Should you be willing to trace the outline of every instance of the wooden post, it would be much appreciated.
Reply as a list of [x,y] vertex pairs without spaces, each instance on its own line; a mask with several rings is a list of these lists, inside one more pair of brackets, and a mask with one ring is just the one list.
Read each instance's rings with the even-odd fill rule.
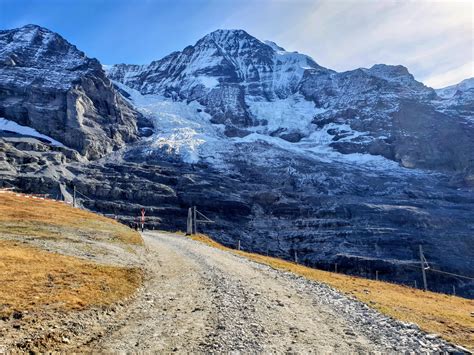
[[376,281],[380,280],[379,279],[379,273],[377,269],[376,271]]
[[189,208],[188,209],[187,224],[186,235],[192,235],[193,233],[193,222],[192,213],[192,209],[191,207]]
[[144,232],[145,215],[145,210],[143,207],[141,210],[141,231]]
[[73,185],[73,207],[76,207],[76,187],[77,186]]
[[427,282],[425,269],[425,265],[423,252],[422,247],[420,244],[419,246],[420,260],[422,272],[422,276],[424,285],[424,291],[427,291]]
[[197,220],[196,216],[197,218],[196,206],[194,206],[193,209],[193,214],[194,230],[194,234],[197,234],[197,221],[195,220]]

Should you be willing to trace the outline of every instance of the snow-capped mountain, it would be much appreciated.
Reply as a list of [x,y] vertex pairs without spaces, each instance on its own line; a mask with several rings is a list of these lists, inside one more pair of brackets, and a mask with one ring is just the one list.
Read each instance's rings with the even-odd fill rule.
[[469,78],[460,82],[460,83],[436,90],[436,92],[440,97],[448,99],[452,98],[456,95],[459,95],[474,90],[474,78]]
[[[304,53],[288,52],[274,42],[262,41],[241,30],[217,30],[187,47],[146,65],[121,64],[104,67],[55,34],[36,25],[0,32],[0,177],[26,191],[65,195],[73,186],[88,198],[81,201],[88,208],[118,216],[122,221],[131,222],[142,207],[147,210],[147,224],[163,229],[183,230],[189,206],[195,205],[216,223],[199,227],[230,247],[239,239],[244,249],[291,259],[296,250],[301,263],[326,267],[337,261],[339,269],[370,276],[376,269],[388,279],[412,283],[420,274],[404,266],[418,263],[418,244],[422,244],[431,264],[444,270],[469,275],[474,273],[473,219],[474,201],[474,109],[470,86],[464,84],[454,90],[436,91],[420,83],[402,66],[380,64],[340,73],[323,67]],[[451,288],[453,280],[431,275],[430,285],[440,290]],[[471,285],[456,279],[458,292],[473,296]]]
[[35,25],[28,25],[18,29],[0,31],[0,117],[13,121],[21,125],[28,126],[59,141],[69,147],[90,158],[96,158],[137,139],[137,113],[115,90],[109,79],[105,75],[99,62],[95,59],[91,59],[56,33]]
[[453,116],[462,117],[466,120],[474,124],[474,117],[473,113],[474,109],[474,78],[469,78],[455,85],[449,86],[448,87],[436,90],[438,96],[442,98],[438,104],[438,109]]
[[[213,162],[220,149],[215,143],[217,136],[220,143],[232,138],[230,142],[222,144],[227,154],[229,144],[248,141],[263,140],[270,144],[296,151],[361,161],[375,161],[377,165],[382,161],[379,157],[400,163],[404,167],[418,167],[438,170],[471,171],[473,167],[468,154],[458,152],[474,151],[474,144],[469,138],[460,140],[458,147],[453,148],[465,129],[465,122],[450,119],[451,112],[439,108],[441,99],[434,90],[415,80],[405,67],[379,64],[369,69],[363,68],[341,73],[321,67],[311,58],[303,54],[286,52],[283,48],[272,42],[263,42],[240,30],[217,30],[199,40],[195,45],[143,66],[121,64],[109,67],[107,75],[132,97],[132,102],[147,115],[155,118],[158,132],[154,139],[158,148],[165,146],[168,151],[180,154],[188,161],[196,161],[199,157],[205,160],[211,155]],[[176,120],[163,119],[164,110],[171,110],[176,104]],[[195,111],[194,115],[188,113],[181,117],[182,109]],[[363,158],[354,155],[363,154]]]

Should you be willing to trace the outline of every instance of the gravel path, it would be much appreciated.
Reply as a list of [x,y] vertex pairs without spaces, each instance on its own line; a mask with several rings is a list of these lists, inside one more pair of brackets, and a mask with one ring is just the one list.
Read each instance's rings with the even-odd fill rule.
[[232,254],[185,238],[158,232],[146,232],[143,236],[148,249],[145,262],[148,274],[144,289],[129,309],[108,331],[99,341],[91,345],[92,350],[111,352],[159,351],[164,352],[226,352],[230,351],[265,352],[327,353],[406,351],[424,352],[429,351],[457,351],[452,347],[434,336],[423,333],[414,324],[404,324],[386,317],[358,302],[348,298],[325,285],[267,267]]

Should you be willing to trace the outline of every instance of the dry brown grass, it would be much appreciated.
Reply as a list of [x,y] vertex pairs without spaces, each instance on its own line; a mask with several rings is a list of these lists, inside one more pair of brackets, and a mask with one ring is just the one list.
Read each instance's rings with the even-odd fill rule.
[[[81,243],[81,237],[93,238],[110,243],[122,243],[125,248],[144,243],[139,234],[114,220],[72,207],[57,201],[28,198],[24,195],[19,195],[12,193],[0,193],[0,317],[7,317],[15,311],[47,312],[51,310],[65,311],[82,309],[87,307],[109,305],[132,295],[142,281],[142,272],[137,268],[127,268],[115,266],[104,266],[85,260],[48,252],[28,246],[22,242],[29,238],[64,240],[70,235],[75,237],[70,243]],[[1,240],[1,236],[12,237],[17,240]],[[83,247],[89,246],[84,243]]]
[[474,310],[474,301],[458,297],[430,292],[426,292],[408,287],[389,283],[318,270],[275,258],[236,250],[228,248],[203,235],[196,235],[191,238],[220,249],[226,250],[277,269],[292,272],[310,279],[328,284],[344,293],[352,296],[387,315],[405,322],[413,322],[426,332],[438,334],[445,339],[452,342],[474,350],[474,318],[471,314]]
[[132,295],[141,282],[142,274],[139,269],[108,266],[104,266],[72,257],[51,253],[22,245],[18,242],[6,241],[0,241],[0,317],[9,315],[14,311],[41,311],[57,310],[62,311],[83,309],[90,306],[102,306],[111,304]]
[[64,203],[52,200],[45,200],[29,198],[24,195],[17,196],[17,194],[11,193],[0,193],[0,234],[5,234],[22,237],[60,238],[69,233],[79,234],[84,233],[90,236],[123,243],[140,245],[144,242],[138,233],[112,219],[108,218],[70,206]]

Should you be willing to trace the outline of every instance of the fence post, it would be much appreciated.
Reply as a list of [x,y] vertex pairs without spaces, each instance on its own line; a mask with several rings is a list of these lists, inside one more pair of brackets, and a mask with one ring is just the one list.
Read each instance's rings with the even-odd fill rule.
[[238,241],[237,248],[240,252],[241,249],[241,245],[240,238]]
[[376,271],[376,281],[380,280],[379,279],[379,273],[377,269]]
[[192,219],[192,209],[191,207],[189,208],[188,209],[187,225],[186,234],[188,235],[192,235],[193,230]]
[[73,185],[73,207],[76,207],[76,187],[77,186]]
[[196,206],[194,206],[193,209],[193,213],[194,229],[194,234],[197,234],[197,221],[195,220],[197,220],[196,216],[197,218]]
[[337,273],[337,265],[339,264],[335,263],[335,273]]
[[453,294],[455,297],[456,293],[456,290],[455,285],[452,286],[453,290]]
[[298,260],[297,251],[294,251],[294,260],[296,264],[298,264]]
[[427,281],[426,277],[425,264],[424,260],[425,260],[423,253],[422,247],[420,244],[419,246],[420,260],[422,272],[423,281],[424,285],[424,291],[427,291]]

